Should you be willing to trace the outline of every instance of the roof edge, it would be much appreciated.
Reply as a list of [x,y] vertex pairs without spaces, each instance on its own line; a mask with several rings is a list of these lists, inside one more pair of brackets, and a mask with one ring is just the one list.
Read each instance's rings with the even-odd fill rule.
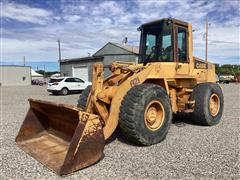
[[95,53],[94,52],[93,56],[98,57],[94,54],[96,54],[103,49],[109,44],[113,45],[114,46],[122,49],[133,54],[137,55],[140,53],[136,53],[132,51],[131,51],[120,46],[116,43],[112,42],[109,42],[106,44]]
[[[131,51],[120,46],[116,43],[116,44],[112,42],[108,42],[122,49],[127,51],[136,55],[140,54],[138,53],[134,53],[136,52]],[[130,46],[131,46],[131,45],[130,44]]]
[[103,56],[90,56],[86,57],[76,58],[72,58],[64,59],[60,60],[60,63],[69,62],[77,61],[86,60],[90,60],[88,61],[99,59],[103,59]]
[[22,67],[31,68],[31,66],[27,66],[19,65],[0,65],[0,67]]
[[182,24],[186,26],[190,23],[184,21],[173,18],[161,18],[163,19],[159,19],[145,23],[141,25],[140,26],[139,28],[151,25],[157,23],[162,22],[160,21],[165,21],[170,20],[174,22],[172,23]]

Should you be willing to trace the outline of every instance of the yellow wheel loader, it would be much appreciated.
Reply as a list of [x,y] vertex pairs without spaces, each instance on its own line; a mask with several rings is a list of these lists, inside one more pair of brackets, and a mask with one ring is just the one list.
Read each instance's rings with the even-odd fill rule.
[[118,125],[123,133],[129,141],[142,145],[151,145],[161,142],[166,136],[170,127],[173,114],[182,113],[189,113],[193,121],[199,124],[211,126],[219,123],[223,110],[223,96],[221,88],[215,82],[215,65],[202,60],[193,56],[192,51],[192,28],[191,24],[175,19],[162,19],[157,21],[144,24],[138,28],[141,32],[140,47],[140,55],[138,63],[116,62],[109,67],[112,73],[109,77],[104,78],[104,68],[102,64],[95,64],[93,68],[93,74],[92,85],[85,90],[80,97],[77,107],[38,100],[29,99],[30,108],[16,138],[18,146],[59,175],[65,175],[94,164],[102,158],[105,142],[113,133]]

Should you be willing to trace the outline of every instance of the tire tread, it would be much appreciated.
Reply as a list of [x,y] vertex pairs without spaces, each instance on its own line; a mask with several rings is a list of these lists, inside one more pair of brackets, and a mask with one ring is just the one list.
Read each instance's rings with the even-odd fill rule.
[[[164,97],[168,99],[168,95],[166,93],[165,89],[164,89],[158,85],[147,83],[144,84],[142,84],[135,86],[128,91],[123,100],[120,108],[119,123],[122,132],[125,137],[130,141],[137,144],[144,145],[150,145],[153,143],[151,142],[147,142],[141,138],[136,127],[136,123],[137,119],[135,119],[135,118],[139,112],[140,110],[141,112],[142,106],[138,102],[143,101],[144,97],[144,96],[147,92],[151,91],[155,93],[161,93]],[[163,136],[162,140],[164,139],[167,133],[166,132]],[[170,123],[169,122],[167,129],[167,131],[170,125]],[[171,108],[169,102],[169,107],[167,108]],[[172,116],[172,112],[171,115],[169,116]]]

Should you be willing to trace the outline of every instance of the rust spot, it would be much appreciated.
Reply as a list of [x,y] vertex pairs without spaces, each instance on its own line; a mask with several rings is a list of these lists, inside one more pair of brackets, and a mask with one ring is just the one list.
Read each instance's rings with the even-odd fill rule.
[[82,113],[81,117],[80,118],[81,123],[82,122],[86,122],[89,118],[89,114],[85,113]]

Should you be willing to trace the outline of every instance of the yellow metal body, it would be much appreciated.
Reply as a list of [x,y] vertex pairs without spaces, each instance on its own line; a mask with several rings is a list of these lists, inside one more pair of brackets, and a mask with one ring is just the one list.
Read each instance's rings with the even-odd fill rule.
[[[122,64],[118,63],[112,64],[111,68],[113,71],[112,75],[107,78],[103,80],[103,76],[101,77],[97,77],[101,80],[96,79],[96,82],[93,81],[93,84],[98,84],[99,81],[104,81],[99,90],[93,88],[89,98],[87,109],[91,109],[91,112],[99,115],[103,124],[104,137],[106,139],[111,136],[118,124],[118,119],[122,100],[129,89],[136,85],[144,83],[153,83],[158,85],[164,87],[169,95],[172,106],[172,110],[174,113],[179,112],[188,112],[192,110],[192,108],[187,108],[192,102],[188,101],[190,96],[193,88],[196,84],[206,82],[215,82],[215,76],[214,65],[208,62],[208,67],[211,67],[211,69],[195,69],[191,67],[194,64],[190,62],[186,64],[180,63],[178,64],[179,68],[177,70],[175,67],[175,63],[167,62],[155,63],[150,63],[144,66],[141,64]],[[97,63],[94,68],[97,72],[99,69],[103,69],[103,65]]]
[[103,64],[95,64],[93,71],[93,86],[92,91],[88,100],[87,111],[96,114],[98,114],[103,124],[103,130],[105,139],[109,138],[116,128],[118,124],[118,120],[119,116],[121,103],[125,95],[129,89],[136,85],[144,83],[153,83],[165,88],[170,98],[173,112],[191,112],[195,103],[188,100],[192,92],[193,88],[197,84],[207,82],[216,82],[215,77],[215,68],[214,64],[202,60],[193,56],[192,28],[191,24],[188,24],[188,63],[174,62],[153,62],[145,64],[127,63],[117,62],[112,64],[110,68],[113,73],[105,79],[103,77]]

